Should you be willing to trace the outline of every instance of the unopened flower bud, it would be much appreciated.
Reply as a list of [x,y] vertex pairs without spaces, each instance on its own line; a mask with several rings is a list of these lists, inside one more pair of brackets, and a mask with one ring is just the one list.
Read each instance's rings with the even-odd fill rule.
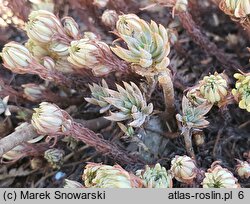
[[60,21],[53,13],[43,10],[39,10],[37,11],[33,11],[29,16],[29,20],[26,26],[26,29],[28,37],[34,41],[42,43],[46,43],[50,42],[54,34],[59,33],[57,32],[62,32],[62,27]]
[[172,188],[172,176],[166,171],[165,167],[160,167],[162,166],[158,163],[153,167],[152,168],[147,165],[145,169],[146,170],[138,170],[136,173],[136,175],[140,177],[142,179],[144,187],[149,188]]
[[102,8],[106,7],[109,1],[110,0],[94,0],[93,3],[93,5],[97,6],[98,8]]
[[188,0],[176,0],[176,5],[175,3],[174,9],[178,11],[178,12],[182,12],[187,10],[188,4]]
[[39,169],[43,167],[43,162],[41,158],[36,157],[32,159],[31,159],[30,163],[31,169],[36,170],[34,169]]
[[53,168],[59,168],[62,164],[63,163],[64,151],[59,149],[53,148],[54,149],[49,149],[45,151],[44,156],[45,159],[51,164]]
[[53,40],[50,44],[49,49],[53,52],[60,57],[63,57],[68,56],[69,52],[68,49],[69,47],[70,46],[65,43],[55,40]]
[[66,58],[61,58],[57,60],[54,68],[59,71],[65,73],[70,73],[74,72],[73,67],[75,66],[71,64],[67,59],[68,58],[64,59]]
[[45,89],[45,87],[44,86],[31,83],[27,84],[22,85],[23,89],[24,87],[24,97],[25,97],[30,100],[35,102],[35,101],[39,100],[43,98],[43,92]]
[[114,28],[118,19],[118,15],[115,10],[105,10],[103,14],[102,15],[101,19],[104,25],[105,25],[111,28]]
[[54,104],[52,104],[47,102],[44,102],[40,103],[39,108],[35,108],[35,113],[33,113],[31,122],[33,126],[39,133],[44,134],[51,134],[55,135],[58,134],[62,134],[70,130],[72,122],[72,120],[70,116],[64,111]]
[[8,104],[9,96],[4,97],[2,100],[0,97],[0,116],[3,112],[5,115],[6,116],[10,116],[11,115],[10,111],[8,107]]
[[118,165],[111,166],[107,165],[98,164],[92,163],[90,163],[86,165],[83,176],[84,183],[87,188],[131,188],[136,187],[133,179],[128,172]]
[[82,39],[96,40],[98,40],[98,38],[96,34],[92,32],[84,32],[84,38]]
[[238,162],[238,164],[236,166],[236,171],[238,175],[242,178],[248,179],[250,176],[250,164],[246,161],[237,160]]
[[82,184],[78,182],[73,180],[65,179],[64,189],[65,188],[83,188],[83,185]]
[[197,168],[194,160],[189,157],[185,155],[183,156],[175,156],[175,157],[171,162],[171,170],[176,180],[180,181],[181,182],[189,184],[192,183],[197,174]]
[[111,70],[111,68],[110,68],[104,64],[102,64],[102,54],[104,53],[106,54],[110,52],[109,47],[106,43],[99,41],[92,41],[88,39],[82,39],[78,41],[72,41],[69,50],[70,56],[68,57],[68,61],[77,67],[82,68],[90,68],[92,71],[96,76],[100,76],[108,74]]
[[205,177],[202,183],[204,189],[205,188],[238,188],[240,187],[238,183],[237,184],[237,180],[229,170],[225,168],[223,168],[219,165],[217,163],[219,162],[216,162],[212,164],[210,170],[209,168],[206,174],[205,172]]
[[222,74],[218,74],[216,71],[214,75],[205,76],[202,81],[198,82],[200,83],[200,92],[204,97],[206,99],[212,103],[219,102],[220,102],[226,97],[227,93],[227,87],[228,89],[227,80],[226,81],[225,76]]
[[44,57],[43,60],[43,66],[49,70],[54,70],[55,66],[55,63],[53,59],[49,57]]
[[78,24],[77,24],[73,18],[69,17],[65,17],[63,20],[65,21],[63,23],[64,29],[67,34],[68,35],[74,39],[79,39],[80,37],[80,32]]
[[5,45],[2,51],[2,59],[4,63],[3,65],[15,73],[23,74],[26,73],[26,70],[30,64],[33,60],[31,54],[28,49],[24,46],[18,43],[14,42],[10,42],[6,44]]
[[35,42],[30,39],[25,43],[25,46],[37,60],[39,60],[44,57],[50,55],[50,54],[47,48],[41,44]]

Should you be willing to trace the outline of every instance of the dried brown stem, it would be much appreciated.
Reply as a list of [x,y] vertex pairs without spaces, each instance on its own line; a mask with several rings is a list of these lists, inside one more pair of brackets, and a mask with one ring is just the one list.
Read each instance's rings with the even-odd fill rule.
[[9,135],[5,137],[0,140],[0,157],[4,154],[12,149],[17,146],[34,138],[40,135],[36,132],[36,131],[31,124],[28,124],[24,126],[19,128],[18,130]]
[[92,147],[93,147],[99,152],[112,158],[120,164],[142,164],[144,163],[137,158],[138,157],[133,157],[129,155],[126,151],[118,147],[117,145],[113,144],[106,140],[101,138],[97,134],[81,125],[82,124],[76,123],[74,121],[71,131],[71,136],[82,141],[86,144]]
[[211,42],[202,32],[198,25],[197,26],[192,17],[188,11],[184,12],[179,12],[178,15],[180,21],[194,42],[198,45],[210,55],[215,57],[221,64],[225,69],[231,69],[235,71],[236,71],[241,68],[240,64],[229,57],[221,50],[217,47],[215,43]]

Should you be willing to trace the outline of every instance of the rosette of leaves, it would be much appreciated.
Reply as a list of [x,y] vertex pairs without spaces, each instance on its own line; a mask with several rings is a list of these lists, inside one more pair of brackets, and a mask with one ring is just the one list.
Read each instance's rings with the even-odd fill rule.
[[127,45],[128,50],[118,46],[111,48],[114,53],[121,58],[126,61],[133,64],[141,66],[143,68],[152,68],[158,70],[162,70],[166,68],[169,63],[169,59],[167,56],[170,51],[170,45],[168,37],[168,32],[162,25],[158,25],[153,21],[149,23],[140,18],[134,14],[128,14],[126,15],[120,15],[116,25],[117,34]]
[[127,82],[123,82],[124,88],[117,84],[117,91],[112,90],[107,87],[104,81],[104,86],[100,86],[95,84],[95,89],[93,89],[93,84],[91,92],[92,98],[85,98],[90,103],[101,106],[106,108],[106,110],[111,107],[115,110],[110,112],[110,116],[105,117],[109,120],[113,121],[117,121],[132,120],[128,125],[134,127],[140,127],[145,121],[147,116],[151,114],[153,110],[153,103],[147,104],[146,100],[144,96],[141,92],[137,85],[132,82],[131,81],[129,85]]
[[182,134],[184,138],[186,149],[189,155],[192,159],[195,159],[195,156],[192,144],[192,130],[195,129],[201,129],[207,127],[210,123],[206,120],[205,116],[213,106],[212,104],[206,103],[200,104],[202,105],[195,106],[184,96],[182,100],[182,115],[178,114],[177,113],[176,118],[180,123],[181,121],[182,129]]
[[181,122],[183,126],[188,128],[191,129],[191,128],[200,129],[207,127],[209,124],[210,123],[206,120],[205,116],[210,110],[212,106],[211,104],[204,103],[200,105],[196,106],[192,105],[192,103],[184,96],[182,100],[182,115],[178,114],[176,115],[177,120]]
[[153,167],[149,167],[148,164],[145,168],[145,170],[137,170],[136,175],[140,177],[141,178],[143,182],[143,186],[147,188],[172,188],[173,183],[172,182],[172,177],[170,173],[163,167],[158,163]]
[[101,107],[100,112],[100,113],[104,113],[105,111],[109,110],[109,109],[111,105],[105,100],[105,97],[109,97],[110,95],[108,91],[108,86],[105,80],[102,80],[102,84],[101,86],[97,84],[93,83],[93,85],[89,85],[89,86],[91,93],[91,98],[85,98],[86,101],[92,104],[97,105]]

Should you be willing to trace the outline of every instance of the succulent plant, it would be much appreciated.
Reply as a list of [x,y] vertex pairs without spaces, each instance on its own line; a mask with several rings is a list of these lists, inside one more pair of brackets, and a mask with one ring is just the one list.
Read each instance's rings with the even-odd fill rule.
[[47,102],[44,102],[40,103],[39,108],[35,108],[35,113],[33,113],[31,122],[34,127],[39,133],[44,134],[52,134],[56,135],[57,134],[61,134],[67,132],[71,127],[72,119],[62,110],[57,106],[53,104]]
[[120,15],[116,25],[117,32],[120,38],[126,42],[128,49],[125,49],[119,46],[111,48],[114,53],[121,58],[126,61],[133,64],[138,65],[144,68],[152,68],[152,70],[162,70],[166,69],[169,63],[168,55],[170,51],[170,45],[168,37],[168,31],[161,25],[158,26],[153,20],[150,24],[145,21],[134,14],[129,14],[125,15]]
[[182,122],[183,126],[185,126],[189,128],[196,128],[198,129],[207,127],[209,124],[209,123],[205,118],[205,114],[207,114],[211,108],[212,106],[211,104],[207,104],[205,103],[201,105],[197,106],[192,105],[192,103],[184,96],[182,100],[182,115],[178,114],[177,113],[176,117],[178,121]]
[[221,9],[227,14],[233,17],[240,18],[246,18],[250,13],[250,1],[248,0],[222,0],[220,4]]
[[176,155],[174,159],[172,159],[171,164],[171,171],[173,174],[176,180],[177,180],[181,182],[189,184],[193,182],[194,178],[196,177],[198,168],[197,168],[194,160],[189,157],[185,155],[184,156],[180,156]]
[[30,39],[25,43],[25,47],[29,50],[32,55],[36,60],[41,61],[42,58],[46,56],[49,56],[51,54],[47,47],[49,47],[40,43],[38,43]]
[[65,154],[63,150],[58,149],[54,148],[50,149],[49,149],[44,152],[44,158],[51,164],[53,168],[60,168],[61,164],[62,166],[63,160],[64,154]]
[[205,173],[205,177],[202,183],[204,189],[205,188],[239,188],[240,186],[238,183],[237,179],[234,176],[228,169],[222,167],[217,163],[219,162],[214,162],[211,166],[211,168],[207,170],[207,173]]
[[228,88],[227,81],[225,78],[224,74],[219,74],[216,72],[215,71],[214,75],[205,76],[199,83],[199,88],[201,95],[211,103],[220,102],[226,97]]
[[112,54],[107,44],[98,40],[91,40],[87,38],[86,38],[75,41],[72,41],[70,46],[69,49],[69,54],[68,61],[80,69],[83,68],[91,69],[94,75],[99,76],[105,75],[111,72],[112,68],[108,65],[107,64],[105,57],[108,55]]
[[65,179],[65,183],[63,187],[64,188],[83,188],[83,185],[82,184],[78,182],[73,180]]
[[172,177],[170,173],[163,167],[158,163],[153,167],[149,167],[148,164],[145,168],[145,170],[138,170],[136,171],[136,175],[141,178],[143,182],[143,186],[146,188],[172,188]]
[[233,75],[237,80],[236,84],[235,85],[235,89],[232,90],[232,93],[237,101],[239,102],[239,107],[242,109],[246,109],[249,113],[250,111],[250,73],[237,73]]
[[24,97],[25,97],[31,101],[35,101],[39,100],[43,98],[43,92],[45,89],[45,87],[44,86],[31,83],[27,84],[23,84],[22,86],[24,89],[23,88],[24,93]]
[[101,107],[103,108],[99,112],[102,113],[108,110],[109,110],[110,106],[111,106],[105,99],[105,97],[109,97],[110,95],[108,91],[108,86],[105,80],[103,78],[102,83],[102,85],[100,86],[94,83],[93,85],[89,85],[89,86],[91,93],[91,98],[85,98],[86,101],[92,104],[97,105]]
[[242,161],[237,159],[238,164],[236,166],[236,172],[240,177],[244,179],[244,178],[247,179],[250,177],[250,166],[249,162],[246,161]]
[[68,36],[69,36],[73,39],[80,39],[81,35],[80,33],[79,26],[75,21],[73,18],[69,17],[65,17],[61,20],[63,20],[63,26],[64,30]]
[[0,97],[0,115],[4,113],[5,116],[10,116],[11,115],[10,111],[8,107],[8,104],[9,96],[4,97],[2,100]]
[[90,163],[86,165],[86,166],[82,177],[84,181],[85,187],[90,188],[133,188],[137,187],[137,183],[134,182],[133,177],[119,165],[110,166],[108,165],[97,164],[93,163]]
[[4,63],[3,65],[14,72],[22,74],[22,73],[26,73],[26,71],[32,62],[33,60],[33,58],[31,54],[28,49],[24,46],[18,43],[14,42],[10,42],[6,44],[5,44],[1,54],[2,59]]
[[115,10],[107,10],[109,9],[105,10],[103,14],[102,15],[101,19],[103,24],[107,26],[112,28],[115,27],[116,23],[118,19],[118,15]]
[[62,33],[62,29],[63,29],[60,21],[54,14],[48,11],[42,10],[37,10],[39,11],[34,11],[30,13],[28,22],[26,25],[26,31],[29,38],[36,42],[41,43],[47,43],[51,41],[53,36],[58,33]]
[[[92,98],[87,98],[87,101],[91,103],[101,105],[101,107],[108,107],[107,103],[112,106],[118,110],[115,112],[110,112],[111,115],[106,117],[108,119],[113,121],[117,121],[132,120],[129,124],[129,126],[136,127],[140,127],[145,121],[147,116],[151,114],[153,110],[153,106],[151,103],[147,105],[146,100],[137,85],[132,82],[130,84],[123,82],[125,88],[123,88],[117,84],[116,86],[118,91],[116,91],[106,88],[106,83],[104,87],[93,85],[92,90]],[[104,96],[109,95],[110,96]]]

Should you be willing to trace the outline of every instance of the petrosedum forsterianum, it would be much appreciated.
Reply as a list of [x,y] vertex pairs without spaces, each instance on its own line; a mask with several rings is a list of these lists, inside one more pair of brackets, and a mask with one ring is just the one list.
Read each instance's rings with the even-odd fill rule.
[[116,45],[115,47],[111,48],[114,53],[121,58],[126,61],[135,65],[139,65],[143,68],[153,68],[153,70],[164,70],[169,64],[169,58],[167,57],[170,51],[170,45],[168,37],[168,32],[162,25],[158,25],[152,20],[150,24],[134,14],[129,14],[125,15],[120,15],[118,20],[116,24],[116,28],[118,36],[126,42],[127,46],[127,50],[121,47]]
[[205,177],[202,183],[204,189],[205,188],[239,188],[240,186],[238,183],[238,181],[234,176],[228,169],[224,168],[217,163],[219,162],[214,162],[211,166],[211,168],[207,170],[207,173],[205,173]]
[[143,186],[146,188],[172,188],[172,177],[170,173],[163,167],[158,163],[153,167],[149,167],[148,164],[145,168],[145,170],[137,170],[136,175],[140,177],[141,178],[143,182]]
[[248,0],[222,0],[220,3],[220,7],[226,14],[232,16],[230,17],[239,18],[246,18],[250,13],[250,1]]
[[116,165],[112,166],[93,163],[90,163],[86,165],[82,178],[84,181],[85,187],[90,188],[134,188],[139,187],[141,186],[140,182],[141,183],[140,179],[135,177],[134,175],[130,174],[121,167],[122,166]]
[[175,158],[172,159],[171,164],[171,170],[176,180],[177,180],[181,182],[189,184],[192,183],[197,174],[198,169],[194,160],[189,157],[185,155],[184,156],[180,156],[176,155]]
[[112,90],[106,87],[107,83],[103,81],[103,87],[96,84],[90,86],[92,94],[92,98],[85,98],[88,102],[102,107],[101,111],[103,112],[109,109],[110,105],[117,110],[116,111],[110,112],[110,116],[107,116],[106,119],[114,121],[119,121],[130,120],[129,126],[136,127],[140,127],[144,123],[146,119],[153,111],[153,107],[152,103],[147,104],[146,100],[144,96],[141,92],[137,85],[132,82],[129,84],[123,81],[124,88],[117,84],[117,91]]
[[224,74],[223,73],[219,74],[216,71],[213,75],[205,76],[199,83],[199,89],[202,96],[210,102],[212,103],[221,102],[227,95],[227,91],[228,87],[226,78]]
[[237,101],[239,102],[239,107],[242,109],[246,109],[249,113],[250,111],[250,73],[237,73],[233,75],[237,80],[236,84],[235,85],[235,89],[232,90],[232,93]]

